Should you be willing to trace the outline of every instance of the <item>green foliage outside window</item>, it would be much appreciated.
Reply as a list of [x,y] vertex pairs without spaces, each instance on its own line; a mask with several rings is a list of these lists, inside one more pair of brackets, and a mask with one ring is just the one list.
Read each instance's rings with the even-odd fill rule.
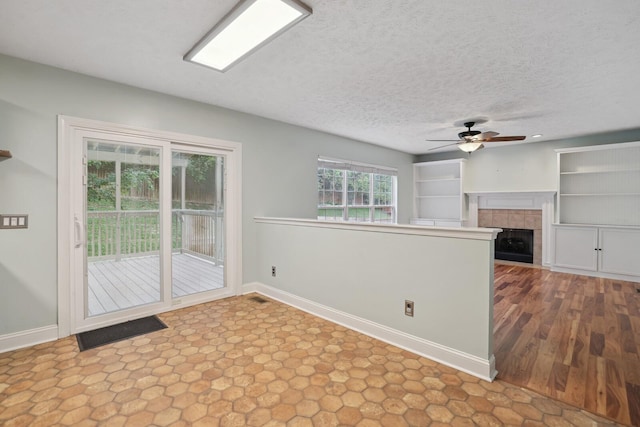
[[318,211],[318,217],[324,219],[345,219],[345,213],[349,220],[362,221],[368,221],[372,218],[375,222],[388,222],[393,221],[395,210],[393,192],[395,177],[388,175],[319,167],[317,171]]

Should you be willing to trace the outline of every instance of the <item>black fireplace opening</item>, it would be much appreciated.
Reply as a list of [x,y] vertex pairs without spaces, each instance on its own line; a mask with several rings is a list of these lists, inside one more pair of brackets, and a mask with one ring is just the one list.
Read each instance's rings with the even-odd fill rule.
[[521,262],[533,264],[533,242],[534,244],[533,230],[521,229],[510,229],[506,228],[498,234],[495,241],[495,259]]

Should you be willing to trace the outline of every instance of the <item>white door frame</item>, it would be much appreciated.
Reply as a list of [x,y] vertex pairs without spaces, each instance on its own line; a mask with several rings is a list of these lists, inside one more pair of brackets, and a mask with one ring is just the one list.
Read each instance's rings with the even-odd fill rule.
[[[58,202],[58,235],[58,337],[65,337],[77,332],[77,316],[74,306],[75,297],[74,291],[78,279],[74,273],[78,270],[78,257],[74,256],[76,233],[74,219],[76,208],[73,204],[77,197],[73,194],[74,180],[78,179],[73,172],[72,157],[78,146],[82,147],[84,135],[96,132],[122,139],[141,138],[161,144],[179,143],[180,145],[214,149],[225,153],[227,199],[225,203],[227,240],[225,272],[227,281],[226,292],[217,297],[236,295],[241,294],[242,274],[242,188],[241,182],[242,172],[242,147],[240,143],[190,135],[128,126],[92,120],[60,115],[58,119],[58,184],[57,188]],[[126,316],[119,318],[115,312],[114,315],[105,317],[106,324],[129,320]],[[155,313],[173,309],[172,304],[167,304],[160,310],[155,306]],[[185,307],[202,301],[193,303],[186,300],[179,307]],[[165,262],[163,274],[167,274],[170,268]],[[170,154],[164,161],[170,163]],[[169,190],[171,186],[165,185]]]

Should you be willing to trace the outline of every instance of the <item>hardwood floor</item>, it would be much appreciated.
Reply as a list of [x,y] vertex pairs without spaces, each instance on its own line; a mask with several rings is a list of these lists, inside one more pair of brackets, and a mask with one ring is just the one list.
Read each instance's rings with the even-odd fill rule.
[[628,425],[640,426],[640,294],[635,291],[640,284],[636,283],[551,272],[544,269],[495,263],[494,325],[494,349],[499,379],[527,388]]

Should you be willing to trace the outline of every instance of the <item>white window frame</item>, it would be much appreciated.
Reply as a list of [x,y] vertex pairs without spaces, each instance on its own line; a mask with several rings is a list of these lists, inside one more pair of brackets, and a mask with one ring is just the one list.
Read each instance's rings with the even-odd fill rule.
[[[329,221],[338,220],[348,222],[389,223],[397,223],[397,169],[389,167],[368,164],[324,157],[318,157],[317,171],[321,168],[339,170],[343,171],[342,184],[342,205],[322,205],[318,203],[317,210],[337,208],[342,209],[343,213],[342,218],[329,218],[318,215],[316,219]],[[369,204],[365,205],[348,204],[348,172],[369,173]],[[386,175],[392,177],[392,204],[386,205],[378,205],[374,204],[374,175]],[[357,219],[350,219],[349,214],[349,208],[365,208],[369,209],[369,218],[365,221],[360,221]],[[375,220],[375,212],[376,208],[392,208],[392,218],[388,221],[383,222]]]

